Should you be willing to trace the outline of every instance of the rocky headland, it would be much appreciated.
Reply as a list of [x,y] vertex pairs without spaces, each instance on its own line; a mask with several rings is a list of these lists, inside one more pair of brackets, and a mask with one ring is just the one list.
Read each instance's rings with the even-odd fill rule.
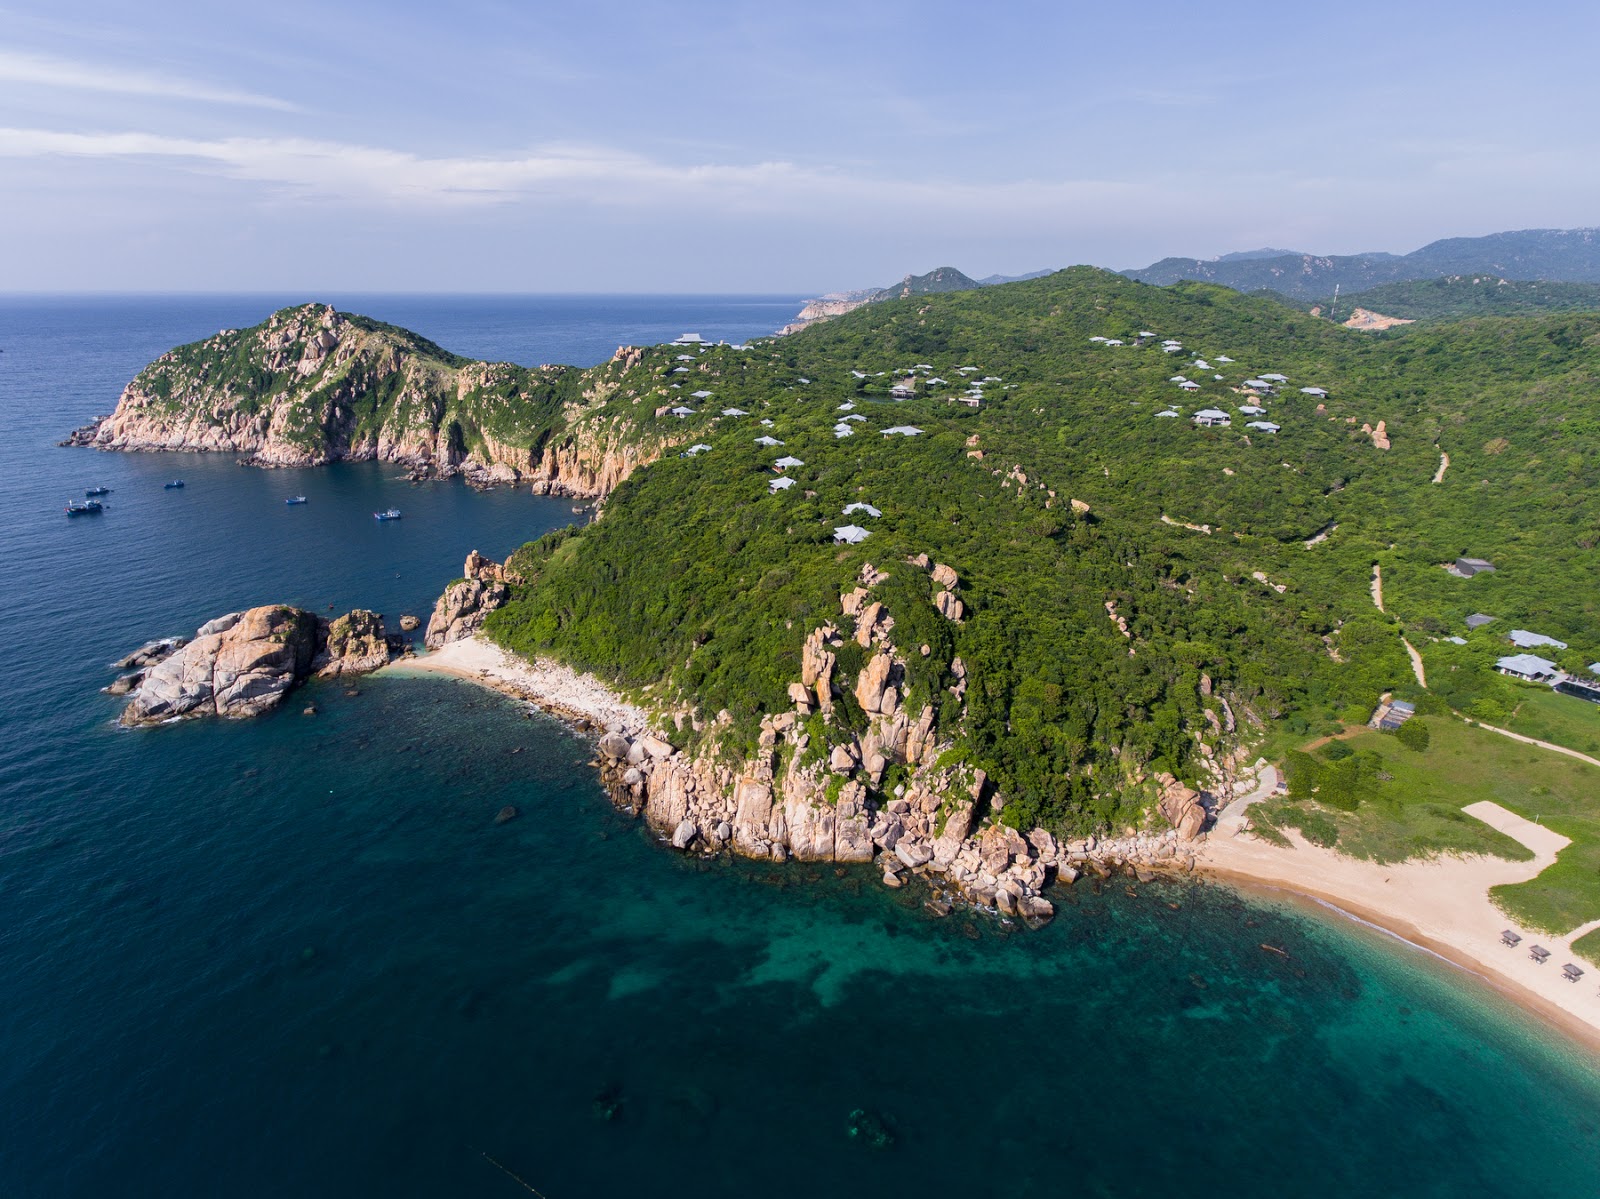
[[[934,888],[929,907],[940,915],[962,901],[1037,923],[1054,914],[1045,890],[1092,872],[1104,877],[1124,868],[1143,878],[1195,869],[1195,843],[1211,821],[1211,808],[1232,798],[1245,753],[1237,748],[1210,753],[1207,792],[1198,792],[1166,773],[1140,780],[1153,799],[1153,820],[1115,836],[1062,841],[1045,829],[1017,830],[1004,820],[1006,801],[982,770],[967,764],[939,732],[932,702],[910,705],[905,656],[893,640],[894,617],[872,594],[888,574],[868,565],[858,585],[840,596],[840,621],[820,624],[806,639],[800,678],[789,687],[792,709],[763,717],[754,755],[734,746],[728,712],[705,718],[693,710],[653,711],[621,699],[597,680],[550,661],[528,662],[495,646],[477,630],[514,584],[501,565],[472,553],[462,579],[445,590],[429,623],[429,654],[406,667],[457,675],[535,704],[598,736],[596,766],[613,800],[681,851],[786,861],[876,864],[887,887],[921,876]],[[933,585],[932,604],[945,620],[961,621],[960,579],[950,567],[920,557],[895,568],[927,573]],[[837,658],[847,636],[868,653],[855,677],[841,678]],[[957,659],[947,702],[962,704],[970,679]],[[865,729],[850,729],[844,715],[846,693],[866,718]]]
[[587,419],[616,391],[615,375],[637,365],[642,352],[624,347],[611,363],[589,372],[555,365],[533,368],[465,360],[406,330],[314,303],[277,311],[258,327],[226,331],[161,355],[124,388],[114,411],[71,433],[62,445],[121,451],[221,452],[236,455],[242,464],[263,467],[308,466],[343,460],[379,460],[404,465],[414,480],[459,476],[478,486],[529,484],[535,493],[601,499],[638,467],[660,455],[659,441],[627,421]]
[[128,727],[202,716],[246,718],[277,708],[297,685],[312,675],[328,677],[370,672],[407,651],[402,637],[388,635],[379,614],[359,609],[326,623],[308,611],[286,605],[267,605],[218,617],[201,626],[192,638],[171,638],[146,644],[114,665],[124,672],[106,689],[109,694],[130,696],[119,721]]

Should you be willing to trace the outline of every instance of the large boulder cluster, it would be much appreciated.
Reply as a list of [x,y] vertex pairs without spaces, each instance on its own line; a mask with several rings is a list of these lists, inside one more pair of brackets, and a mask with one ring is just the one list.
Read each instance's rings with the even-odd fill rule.
[[426,630],[424,640],[428,648],[435,649],[470,636],[480,630],[489,613],[503,605],[511,597],[509,584],[516,581],[515,576],[507,573],[504,565],[484,557],[473,549],[465,560],[462,579],[450,585],[438,599]]
[[381,615],[359,609],[326,623],[308,611],[282,604],[263,606],[218,617],[199,627],[192,639],[174,638],[150,642],[114,665],[124,672],[105,691],[130,697],[119,720],[125,725],[134,726],[209,715],[236,718],[255,716],[277,707],[294,687],[314,673],[329,676],[364,673],[382,667],[405,648],[402,639],[387,634]]

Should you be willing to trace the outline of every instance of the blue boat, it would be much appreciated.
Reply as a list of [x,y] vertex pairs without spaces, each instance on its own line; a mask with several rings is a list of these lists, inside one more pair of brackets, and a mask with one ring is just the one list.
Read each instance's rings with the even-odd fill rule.
[[391,508],[381,512],[374,512],[373,515],[376,520],[383,521],[397,520],[402,518],[402,514],[399,509]]
[[184,480],[178,479],[164,483],[164,489],[182,489],[185,485]]
[[284,502],[287,505],[303,505],[307,503],[307,497],[302,495],[286,498]]
[[92,498],[106,495],[110,493],[110,489],[106,487],[100,486],[86,489],[85,493],[86,497]]
[[67,503],[65,510],[69,518],[87,514],[97,514],[103,511],[103,506],[98,500],[89,499],[84,501],[72,500]]

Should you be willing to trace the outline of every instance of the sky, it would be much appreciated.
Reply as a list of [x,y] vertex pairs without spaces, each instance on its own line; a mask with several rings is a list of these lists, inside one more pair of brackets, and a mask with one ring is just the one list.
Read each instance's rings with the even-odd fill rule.
[[1090,263],[1118,269],[1268,246],[1315,253],[1406,252],[1440,237],[1600,225],[1600,75],[1592,67],[1600,4],[1344,0],[1340,5],[1180,0],[949,3],[944,0],[812,0],[811,4],[488,0],[227,4],[172,1],[0,3],[0,291],[744,292],[805,294],[882,284],[948,264],[979,277]]

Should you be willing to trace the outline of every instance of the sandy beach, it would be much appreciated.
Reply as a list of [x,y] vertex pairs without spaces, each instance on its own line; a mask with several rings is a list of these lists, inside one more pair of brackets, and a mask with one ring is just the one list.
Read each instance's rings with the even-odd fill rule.
[[528,661],[504,651],[479,635],[450,643],[419,657],[405,658],[383,669],[387,674],[443,674],[467,680],[529,702],[569,720],[585,721],[601,728],[619,726],[631,734],[648,729],[651,721],[643,710],[621,698],[597,680],[557,662],[546,660]]
[[[1570,942],[1596,925],[1585,925],[1565,936],[1550,936],[1518,926],[1489,900],[1490,887],[1530,879],[1552,864],[1568,839],[1489,802],[1463,809],[1526,845],[1536,855],[1532,861],[1514,862],[1483,856],[1452,857],[1387,865],[1351,858],[1311,845],[1292,831],[1293,849],[1280,848],[1244,833],[1235,835],[1226,829],[1212,833],[1197,853],[1202,871],[1220,879],[1312,898],[1380,928],[1461,968],[1594,1050],[1600,1051],[1600,970],[1572,954]],[[1578,983],[1567,981],[1561,970],[1570,961],[1586,971]],[[1509,928],[1524,937],[1515,949],[1502,944],[1501,931]],[[1551,958],[1541,965],[1528,955],[1534,944],[1550,950]]]
[[[1536,857],[1524,863],[1471,855],[1382,866],[1315,847],[1291,830],[1292,848],[1281,848],[1238,831],[1239,821],[1225,821],[1196,847],[1199,867],[1206,875],[1253,890],[1281,891],[1319,901],[1449,962],[1600,1053],[1600,970],[1572,954],[1570,944],[1600,920],[1558,938],[1520,927],[1491,903],[1491,886],[1528,880],[1553,863],[1568,839],[1488,802],[1463,809],[1527,846]],[[593,678],[552,660],[525,661],[476,635],[384,668],[390,674],[444,674],[489,687],[565,718],[636,733],[650,727],[648,715]],[[1561,967],[1570,960],[1586,971],[1577,984],[1564,978]],[[1524,938],[1515,949],[1502,944],[1500,932],[1510,927]],[[1543,945],[1553,956],[1541,965],[1528,956],[1533,945]]]

